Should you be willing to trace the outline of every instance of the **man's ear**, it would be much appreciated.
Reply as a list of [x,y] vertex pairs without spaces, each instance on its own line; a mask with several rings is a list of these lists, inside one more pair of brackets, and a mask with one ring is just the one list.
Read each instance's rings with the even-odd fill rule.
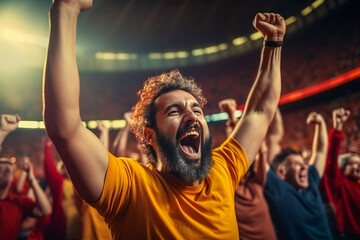
[[144,136],[145,140],[149,145],[153,146],[155,142],[155,133],[154,129],[147,127],[144,130]]
[[280,179],[285,180],[286,170],[284,165],[279,165],[276,171],[277,175]]

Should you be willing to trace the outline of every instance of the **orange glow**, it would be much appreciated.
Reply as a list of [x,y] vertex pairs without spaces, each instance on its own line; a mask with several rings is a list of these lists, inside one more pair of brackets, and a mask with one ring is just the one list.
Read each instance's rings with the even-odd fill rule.
[[301,100],[303,99],[320,93],[331,89],[346,83],[354,80],[360,77],[360,67],[359,67],[350,71],[330,79],[314,85],[285,94],[280,97],[279,105],[284,105],[292,102]]
[[[306,98],[334,88],[346,83],[354,80],[360,77],[360,67],[357,67],[357,68],[345,73],[335,77],[319,83],[311,86],[288,93],[281,96],[278,105],[284,105],[297,101],[301,100]],[[245,104],[237,105],[237,109],[243,111],[245,107]]]

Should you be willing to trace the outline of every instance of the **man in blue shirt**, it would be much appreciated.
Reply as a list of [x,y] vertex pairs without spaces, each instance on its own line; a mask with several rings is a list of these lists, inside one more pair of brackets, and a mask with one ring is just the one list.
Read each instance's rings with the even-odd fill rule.
[[276,155],[272,162],[272,169],[268,171],[268,175],[264,193],[268,203],[278,239],[325,239],[327,240],[332,238],[322,203],[321,196],[318,187],[318,183],[324,171],[327,148],[327,131],[325,122],[322,116],[315,112],[311,112],[307,119],[307,123],[315,125],[315,131],[311,158],[308,165],[304,160],[300,153],[290,149],[287,149]]

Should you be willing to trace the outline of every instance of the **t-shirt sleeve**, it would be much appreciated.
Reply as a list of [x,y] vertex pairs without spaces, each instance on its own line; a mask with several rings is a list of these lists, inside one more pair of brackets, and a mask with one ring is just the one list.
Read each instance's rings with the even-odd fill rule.
[[267,197],[273,196],[273,197],[281,195],[284,190],[285,184],[285,182],[279,178],[276,174],[276,173],[272,167],[271,166],[269,170],[267,173],[267,178],[264,190],[264,194],[265,193]]
[[333,202],[333,197],[338,195],[339,191],[338,190],[341,184],[342,174],[340,169],[338,165],[338,157],[340,153],[341,146],[341,142],[344,140],[345,136],[344,132],[333,129],[329,132],[328,136],[329,142],[328,151],[326,161],[326,165],[324,173],[319,186],[321,190],[325,193],[329,201]]
[[102,193],[100,197],[97,201],[90,203],[93,207],[97,209],[101,215],[110,220],[116,217],[117,214],[121,214],[128,202],[130,198],[130,194],[131,184],[133,176],[133,165],[136,164],[135,160],[124,158],[117,158],[110,153],[109,154],[109,163],[106,175],[103,189]]
[[316,186],[317,189],[318,186],[318,182],[319,184],[320,179],[319,175],[316,169],[312,164],[310,167],[309,165],[308,172],[309,185],[312,186]]
[[237,187],[241,179],[247,171],[249,167],[248,162],[248,158],[247,160],[246,154],[241,145],[233,138],[229,137],[221,146],[213,150],[213,160],[218,162],[222,166],[227,169],[231,177],[231,179],[234,189]]

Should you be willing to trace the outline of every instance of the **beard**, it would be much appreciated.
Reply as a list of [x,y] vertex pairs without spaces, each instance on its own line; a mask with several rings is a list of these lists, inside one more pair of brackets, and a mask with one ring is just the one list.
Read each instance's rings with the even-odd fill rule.
[[[165,170],[168,171],[188,184],[199,180],[200,182],[204,180],[210,170],[212,163],[212,138],[210,132],[208,138],[204,139],[203,133],[200,128],[201,127],[196,127],[196,129],[200,130],[201,140],[201,151],[200,164],[198,167],[194,167],[189,163],[194,162],[194,159],[190,159],[183,155],[182,151],[178,143],[178,139],[182,132],[187,131],[184,129],[179,129],[177,135],[176,139],[176,143],[173,142],[170,136],[163,134],[157,130],[156,133],[156,140],[159,147],[159,156],[166,161],[163,164]],[[186,127],[189,129],[191,126]]]

